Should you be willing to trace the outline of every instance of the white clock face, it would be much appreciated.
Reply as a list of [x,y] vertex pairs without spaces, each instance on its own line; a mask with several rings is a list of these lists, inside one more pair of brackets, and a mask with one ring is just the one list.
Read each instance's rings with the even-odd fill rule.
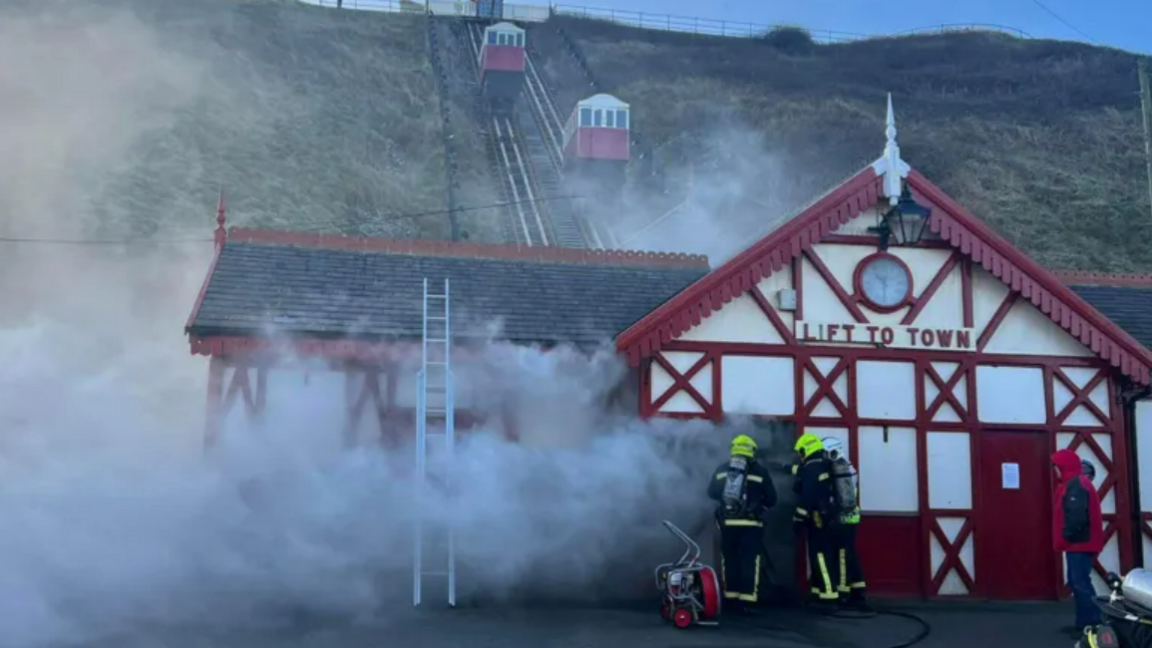
[[862,270],[860,278],[861,288],[867,300],[877,306],[885,308],[891,308],[903,303],[910,291],[911,278],[903,265],[894,258],[886,256],[880,256],[869,261],[867,266]]

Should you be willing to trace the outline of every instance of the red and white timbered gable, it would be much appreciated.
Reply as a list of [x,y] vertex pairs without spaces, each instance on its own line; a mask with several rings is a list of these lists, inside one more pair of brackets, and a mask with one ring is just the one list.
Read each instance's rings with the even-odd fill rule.
[[[900,159],[890,112],[889,147],[881,159],[619,335],[618,346],[640,370],[642,415],[710,418],[743,415],[793,420],[798,430],[842,438],[860,472],[863,521],[859,540],[871,588],[898,594],[1049,598],[1061,593],[1062,566],[1051,546],[1052,451],[1068,447],[1095,464],[1106,522],[1107,545],[1099,558],[1098,571],[1132,566],[1124,421],[1116,394],[1123,384],[1149,384],[1152,354]],[[913,247],[893,246],[881,252],[870,228],[905,184],[918,204],[931,208],[925,240]]]

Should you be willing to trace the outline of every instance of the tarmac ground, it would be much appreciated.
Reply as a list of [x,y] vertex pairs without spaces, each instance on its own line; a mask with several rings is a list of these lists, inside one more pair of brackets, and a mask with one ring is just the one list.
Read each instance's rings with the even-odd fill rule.
[[[748,646],[787,648],[891,648],[913,639],[922,631],[917,621],[884,613],[868,619],[830,617],[795,608],[764,609],[759,616],[723,619],[718,627],[696,627],[682,631],[661,620],[655,603],[651,609],[578,607],[485,607],[402,609],[381,618],[353,620],[298,618],[252,628],[153,628],[89,644],[85,648],[343,648],[419,647],[426,648],[733,648]],[[880,602],[877,609],[915,614],[930,625],[930,634],[914,645],[924,648],[987,646],[1019,648],[1071,647],[1074,641],[1058,630],[1071,620],[1071,603],[1058,603]]]

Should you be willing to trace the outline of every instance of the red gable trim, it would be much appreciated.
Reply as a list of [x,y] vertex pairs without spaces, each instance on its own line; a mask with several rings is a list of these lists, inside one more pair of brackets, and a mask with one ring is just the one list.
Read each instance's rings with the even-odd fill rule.
[[1130,287],[1135,288],[1152,288],[1152,275],[1124,274],[1115,274],[1079,271],[1055,271],[1054,273],[1065,285],[1074,286]]
[[310,358],[322,358],[332,360],[351,360],[373,362],[419,358],[421,348],[418,342],[376,342],[363,340],[299,338],[272,339],[241,336],[202,336],[194,334],[189,336],[192,355],[216,356],[253,356]]
[[[880,194],[880,180],[869,167],[784,225],[649,314],[618,337],[618,350],[627,350],[633,366],[717,310],[835,230],[878,202]],[[1065,285],[1053,273],[1034,262],[940,190],[914,169],[906,180],[918,201],[933,208],[928,226],[945,241],[981,265],[1102,358],[1139,383],[1151,383],[1152,353],[1107,319]]]
[[219,260],[222,249],[222,245],[217,244],[215,247],[212,260],[195,302],[185,325],[185,334],[189,331],[194,322],[203,303],[216,267]]
[[615,250],[595,250],[537,246],[465,243],[451,241],[352,237],[336,234],[279,231],[241,228],[230,228],[227,243],[258,243],[274,245],[298,246],[420,256],[439,256],[562,263],[638,266],[709,269],[707,257],[703,255]]
[[[422,346],[420,342],[407,340],[389,341],[377,341],[358,339],[323,339],[308,337],[289,337],[273,339],[238,335],[214,335],[204,336],[193,334],[189,336],[192,355],[258,358],[262,360],[291,359],[318,359],[365,362],[370,363],[417,361],[421,358]],[[480,360],[492,360],[494,351],[488,344],[457,344],[453,349],[453,361],[468,362]],[[536,347],[547,354],[551,347]]]
[[770,234],[707,275],[672,299],[662,305],[618,336],[617,346],[620,351],[627,349],[631,364],[638,365],[641,357],[649,357],[666,342],[683,333],[759,282],[782,268],[794,257],[878,202],[881,191],[881,179],[871,168],[867,167]]
[[915,170],[908,177],[909,186],[918,191],[934,209],[929,224],[932,230],[999,279],[1011,289],[1030,301],[1053,321],[1078,339],[1098,356],[1141,384],[1151,383],[1152,353],[1096,310],[1069,288],[1053,273],[1026,256]]

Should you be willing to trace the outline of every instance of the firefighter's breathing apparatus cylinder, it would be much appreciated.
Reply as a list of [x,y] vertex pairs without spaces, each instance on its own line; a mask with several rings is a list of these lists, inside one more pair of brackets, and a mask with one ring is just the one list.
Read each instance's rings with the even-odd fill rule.
[[746,491],[747,473],[750,462],[755,456],[759,446],[748,435],[739,435],[732,440],[729,463],[722,497],[723,514],[729,518],[742,517],[747,513],[747,502]]
[[744,514],[746,507],[746,495],[745,488],[748,459],[742,456],[731,456],[729,463],[722,498],[725,517],[739,517]]
[[833,479],[833,490],[834,502],[838,510],[843,514],[854,510],[857,505],[857,471],[843,451],[843,445],[840,439],[833,437],[826,437],[821,440],[830,463],[830,467]]

